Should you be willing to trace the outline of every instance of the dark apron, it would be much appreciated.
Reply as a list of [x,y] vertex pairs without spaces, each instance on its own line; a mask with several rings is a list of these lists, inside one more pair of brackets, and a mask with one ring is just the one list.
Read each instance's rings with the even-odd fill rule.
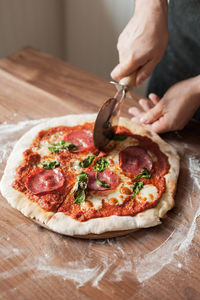
[[[200,74],[200,0],[170,0],[168,16],[168,23],[170,38],[168,46],[162,61],[158,64],[153,73],[148,88],[148,94],[152,92],[157,94],[160,97],[174,84],[182,80],[196,76]],[[200,108],[196,113],[194,117],[200,120]]]

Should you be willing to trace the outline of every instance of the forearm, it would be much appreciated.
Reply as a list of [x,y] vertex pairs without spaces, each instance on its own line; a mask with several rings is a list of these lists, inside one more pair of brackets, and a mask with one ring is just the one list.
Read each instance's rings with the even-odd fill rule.
[[196,103],[195,103],[197,108],[200,107],[200,75],[196,76],[193,79],[193,85],[191,87],[193,90],[195,96],[194,98]]
[[200,96],[200,75],[199,75],[195,77],[196,85],[196,90],[199,96]]
[[143,12],[148,11],[153,16],[161,12],[165,17],[167,21],[168,15],[168,1],[166,0],[136,0],[135,3],[135,8],[134,13]]
[[161,45],[167,35],[169,39],[168,28],[168,1],[166,0],[135,0],[135,7],[134,14],[132,18],[132,20],[134,19],[139,23],[141,24],[141,21],[144,25],[146,33],[151,32],[161,33],[161,35],[158,35],[160,39],[160,41]]

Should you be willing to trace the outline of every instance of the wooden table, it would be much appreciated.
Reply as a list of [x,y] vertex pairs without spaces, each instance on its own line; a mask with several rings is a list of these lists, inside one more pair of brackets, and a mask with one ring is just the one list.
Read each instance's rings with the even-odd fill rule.
[[[148,229],[144,229],[123,237],[101,240],[82,240],[59,235],[42,228],[25,217],[19,212],[11,208],[4,198],[0,195],[0,299],[139,299],[200,299],[200,236],[198,216],[200,212],[199,190],[200,186],[200,124],[192,122],[181,132],[166,134],[162,137],[176,147],[181,155],[181,171],[176,198],[176,206],[163,221],[162,225]],[[38,121],[26,122],[28,120],[59,116],[67,114],[95,112],[107,97],[113,95],[115,90],[108,82],[47,54],[39,52],[30,48],[25,48],[4,59],[0,60],[0,123],[1,141],[5,141],[4,146],[12,148],[13,143],[20,135]],[[6,161],[1,147],[0,151],[1,157],[0,173],[1,177]],[[133,102],[128,98],[123,108],[123,115],[127,115],[127,109]]]

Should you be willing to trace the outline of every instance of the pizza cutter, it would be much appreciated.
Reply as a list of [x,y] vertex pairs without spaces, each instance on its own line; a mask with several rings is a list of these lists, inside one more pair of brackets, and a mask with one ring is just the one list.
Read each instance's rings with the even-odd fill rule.
[[114,97],[109,99],[105,101],[98,113],[94,126],[93,137],[95,147],[101,151],[105,151],[107,146],[114,136],[114,132],[113,128],[118,125],[118,122],[120,114],[121,107],[123,103],[126,96],[127,92],[129,92],[131,88],[135,87],[136,79],[136,73],[134,73],[124,78],[119,81],[120,82],[114,81],[109,82],[116,86],[117,91]]

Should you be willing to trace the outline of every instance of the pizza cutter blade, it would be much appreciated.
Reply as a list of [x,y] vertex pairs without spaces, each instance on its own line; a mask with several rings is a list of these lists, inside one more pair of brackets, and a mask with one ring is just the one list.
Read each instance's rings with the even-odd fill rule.
[[117,92],[114,97],[109,99],[105,101],[103,105],[99,111],[94,125],[93,138],[95,147],[101,151],[106,151],[106,147],[112,139],[114,135],[114,127],[118,125],[118,122],[120,114],[121,107],[126,96],[126,94],[129,90],[131,88],[135,86],[136,75],[134,72],[133,74],[120,80],[120,82],[112,81],[110,82],[115,85],[117,89]]

